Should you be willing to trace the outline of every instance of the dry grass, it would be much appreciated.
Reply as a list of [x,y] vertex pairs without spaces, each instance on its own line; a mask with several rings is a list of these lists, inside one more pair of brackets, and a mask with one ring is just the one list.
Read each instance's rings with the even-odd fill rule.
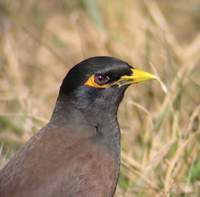
[[103,0],[98,2],[90,0],[72,1],[65,0],[55,1],[17,1],[5,0],[0,3],[0,132],[1,154],[0,161],[1,167],[7,160],[30,136],[47,122],[51,114],[61,80],[70,67],[86,57],[98,55],[112,55],[126,60],[131,64],[156,73],[165,84],[168,91],[164,91],[156,81],[139,85],[130,88],[119,110],[119,119],[122,130],[122,163],[120,179],[116,197],[152,196],[161,197],[200,197],[200,131],[199,127],[200,111],[200,69],[199,65],[200,51],[200,4],[197,0],[167,1],[141,0],[109,1]]

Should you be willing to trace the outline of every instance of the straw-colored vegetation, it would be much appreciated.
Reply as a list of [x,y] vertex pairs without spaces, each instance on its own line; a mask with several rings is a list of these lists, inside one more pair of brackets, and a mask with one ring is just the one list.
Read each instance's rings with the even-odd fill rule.
[[200,2],[196,0],[159,1],[149,0],[126,0],[122,1],[110,0],[81,0],[77,1],[63,0],[56,1],[50,0],[36,1],[32,0],[18,1],[5,0],[0,2],[0,140],[1,148],[0,165],[3,166],[13,153],[24,143],[41,127],[48,121],[52,111],[61,80],[69,68],[84,58],[99,55],[109,55],[121,58],[135,66],[156,73],[167,87],[167,92],[163,90],[157,81],[148,82],[130,87],[119,110],[119,118],[122,134],[122,160],[121,173],[117,190],[116,197],[196,197],[200,196],[200,131],[199,127],[200,107]]

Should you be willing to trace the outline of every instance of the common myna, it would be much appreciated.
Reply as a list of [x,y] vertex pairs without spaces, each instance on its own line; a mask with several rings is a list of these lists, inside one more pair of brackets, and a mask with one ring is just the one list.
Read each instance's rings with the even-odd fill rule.
[[38,132],[15,154],[4,168],[0,172],[0,197],[113,197],[116,188],[120,166],[120,132],[117,117],[117,110],[126,89],[131,84],[155,78],[155,76],[151,74],[134,68],[124,61],[111,57],[102,56],[100,57],[92,57],[81,62],[72,68],[63,80],[52,116],[49,122]]

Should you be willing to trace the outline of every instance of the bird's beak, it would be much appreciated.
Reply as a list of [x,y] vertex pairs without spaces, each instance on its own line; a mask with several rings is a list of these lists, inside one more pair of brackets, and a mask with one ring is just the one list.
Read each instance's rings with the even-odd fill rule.
[[133,74],[129,75],[122,76],[118,82],[119,85],[131,84],[138,83],[149,80],[156,79],[158,78],[154,75],[150,73],[137,69],[133,68],[132,70],[131,68],[132,73]]

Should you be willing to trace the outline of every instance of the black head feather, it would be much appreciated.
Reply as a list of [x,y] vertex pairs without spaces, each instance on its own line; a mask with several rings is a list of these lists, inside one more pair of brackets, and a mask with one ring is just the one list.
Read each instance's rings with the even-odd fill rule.
[[60,94],[69,94],[83,86],[87,79],[93,74],[102,74],[109,75],[110,79],[110,82],[114,81],[118,79],[123,75],[130,75],[131,73],[130,67],[131,68],[132,68],[129,64],[119,59],[113,57],[103,56],[97,56],[99,57],[95,57],[89,58],[79,63],[72,68],[68,73],[64,79],[60,89]]

